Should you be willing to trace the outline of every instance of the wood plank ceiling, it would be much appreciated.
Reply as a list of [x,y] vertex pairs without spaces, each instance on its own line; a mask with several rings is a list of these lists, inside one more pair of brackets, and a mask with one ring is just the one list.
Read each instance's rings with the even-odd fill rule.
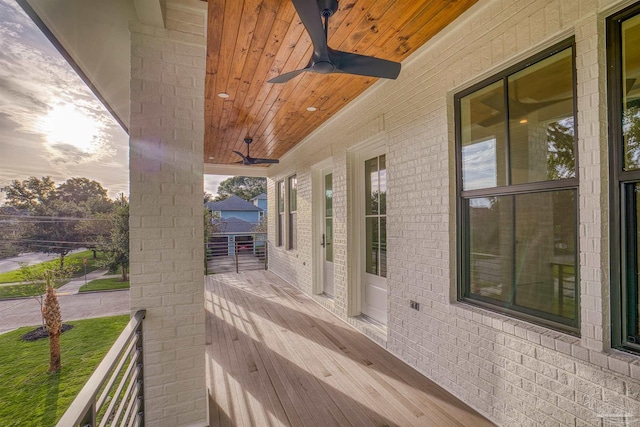
[[[266,82],[279,74],[306,67],[312,52],[311,41],[290,0],[208,0],[208,29],[205,92],[205,163],[230,164],[241,160],[232,150],[246,152],[245,137],[252,137],[251,153],[253,157],[279,158],[314,130],[374,83],[377,78],[339,74],[304,73],[284,84],[272,84]],[[476,0],[340,0],[338,11],[330,18],[328,43],[331,48],[401,62],[476,2]],[[219,98],[218,93],[227,93],[229,98]],[[307,107],[315,107],[316,111],[307,111]]]

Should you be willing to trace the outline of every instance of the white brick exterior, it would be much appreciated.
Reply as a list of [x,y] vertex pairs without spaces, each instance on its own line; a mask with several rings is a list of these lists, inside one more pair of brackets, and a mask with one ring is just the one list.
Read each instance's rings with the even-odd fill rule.
[[[335,284],[335,300],[315,296],[317,301],[500,425],[608,425],[626,414],[629,425],[640,420],[640,357],[610,350],[608,191],[608,147],[606,114],[605,17],[633,2],[609,0],[536,0],[528,1],[482,0],[405,62],[399,80],[380,82],[323,126],[283,158],[280,165],[270,168],[269,205],[275,206],[275,182],[296,173],[298,178],[298,247],[296,251],[270,246],[269,268],[308,294],[314,294],[314,246],[320,243],[319,235],[313,235],[313,166],[321,162],[333,165]],[[579,155],[579,261],[581,314],[581,338],[577,338],[471,306],[456,301],[456,205],[453,94],[572,35],[576,43]],[[387,140],[388,196],[388,324],[385,330],[368,327],[354,317],[352,295],[356,285],[355,258],[360,250],[352,232],[358,219],[352,217],[351,152],[358,144],[382,137]],[[269,217],[269,241],[275,241],[275,214]],[[410,309],[409,299],[422,304],[419,312]]]
[[208,424],[205,372],[205,341],[203,283],[203,223],[202,219],[204,112],[206,2],[167,1],[166,30],[137,24],[131,24],[131,85],[130,166],[131,202],[130,232],[131,262],[131,310],[147,309],[144,325],[144,357],[145,423],[150,426],[203,426]]

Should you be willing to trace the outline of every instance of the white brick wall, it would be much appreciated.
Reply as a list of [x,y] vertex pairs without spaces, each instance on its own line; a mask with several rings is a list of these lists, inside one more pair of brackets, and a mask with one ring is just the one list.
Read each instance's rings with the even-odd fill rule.
[[[306,236],[296,252],[270,247],[270,269],[308,293],[313,290],[312,245],[320,242],[312,233],[312,165],[330,159],[334,181],[334,234],[336,298],[333,302],[316,297],[328,310],[369,334],[373,339],[500,425],[604,425],[621,419],[606,419],[606,415],[632,415],[640,419],[640,357],[610,350],[608,198],[608,148],[606,114],[605,16],[633,2],[611,0],[539,0],[527,1],[481,0],[459,19],[406,61],[398,81],[381,81],[284,157],[278,167],[270,168],[269,199],[274,206],[273,182],[297,172],[299,191],[298,234]],[[456,302],[455,213],[455,168],[453,94],[570,36],[575,36],[578,92],[580,264],[581,338],[577,338],[468,305]],[[388,195],[388,324],[382,339],[347,314],[354,283],[353,261],[359,249],[349,232],[355,224],[351,214],[349,149],[382,133],[387,137]],[[409,309],[409,299],[422,303],[420,312]]]
[[202,159],[204,131],[203,108],[206,3],[182,1],[174,2],[168,1],[166,14],[167,30],[135,24],[131,24],[131,96],[130,155],[131,214],[130,221],[131,269],[131,309],[147,309],[144,325],[144,361],[145,425],[172,426],[207,425],[203,283],[203,247],[202,196],[203,192]]

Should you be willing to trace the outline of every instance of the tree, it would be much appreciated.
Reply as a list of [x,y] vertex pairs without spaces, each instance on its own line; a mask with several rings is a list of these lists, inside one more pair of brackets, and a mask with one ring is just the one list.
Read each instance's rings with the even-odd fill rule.
[[108,233],[104,226],[104,216],[113,210],[115,204],[106,197],[107,192],[100,183],[84,178],[71,178],[58,186],[48,177],[39,178],[32,177],[24,181],[13,181],[5,190],[7,194],[7,204],[17,209],[28,209],[29,215],[22,218],[14,225],[23,249],[41,252],[60,254],[60,265],[64,266],[64,258],[70,251],[82,247],[93,247],[100,236]]
[[237,176],[225,180],[221,182],[217,190],[218,194],[215,200],[216,201],[224,200],[232,195],[235,195],[246,200],[249,200],[261,194],[266,192],[266,178],[256,177],[249,177]]
[[19,211],[12,207],[6,206],[0,206],[0,259],[7,257],[17,256],[20,252],[20,247],[16,240],[18,239],[16,226],[19,215]]
[[212,194],[208,192],[204,192],[204,202],[205,204],[214,200],[214,198]]
[[575,176],[575,158],[574,147],[575,139],[573,129],[573,120],[565,120],[551,123],[550,123],[547,129],[547,143],[549,152],[547,157],[548,179],[554,180],[568,178]]
[[49,177],[43,177],[40,179],[36,177],[31,177],[23,181],[13,180],[11,184],[4,188],[6,195],[5,205],[21,210],[27,209],[32,210],[38,206],[46,203],[56,194],[55,182]]
[[120,268],[122,272],[122,281],[128,280],[129,256],[129,204],[123,197],[119,205],[111,215],[111,231],[108,237],[102,238],[98,248],[100,251],[105,253],[106,257],[102,264],[109,269],[110,272],[115,272]]
[[85,178],[80,178],[74,177],[67,180],[56,188],[55,197],[56,199],[75,204],[82,207],[88,212],[92,214],[105,213],[110,213],[113,209],[113,202],[107,196],[107,190],[103,188],[99,182]]
[[23,263],[21,270],[24,280],[37,284],[43,285],[45,289],[44,301],[41,296],[36,298],[40,303],[43,323],[49,335],[50,353],[49,372],[57,372],[61,367],[61,360],[60,337],[62,330],[62,316],[60,307],[55,288],[56,281],[69,276],[74,270],[70,267],[52,269],[45,265],[28,266]]

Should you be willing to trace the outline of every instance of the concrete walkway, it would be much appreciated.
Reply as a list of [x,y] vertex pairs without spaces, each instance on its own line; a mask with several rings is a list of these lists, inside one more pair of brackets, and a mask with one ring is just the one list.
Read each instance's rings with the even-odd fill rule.
[[[128,289],[104,292],[95,292],[78,294],[78,289],[85,283],[84,276],[71,281],[58,289],[58,293],[63,321],[110,316],[130,313],[129,293]],[[35,298],[25,298],[12,300],[0,300],[0,334],[10,331],[23,326],[35,326],[41,324],[41,306]],[[87,281],[103,276],[106,271],[102,270],[87,274]]]

